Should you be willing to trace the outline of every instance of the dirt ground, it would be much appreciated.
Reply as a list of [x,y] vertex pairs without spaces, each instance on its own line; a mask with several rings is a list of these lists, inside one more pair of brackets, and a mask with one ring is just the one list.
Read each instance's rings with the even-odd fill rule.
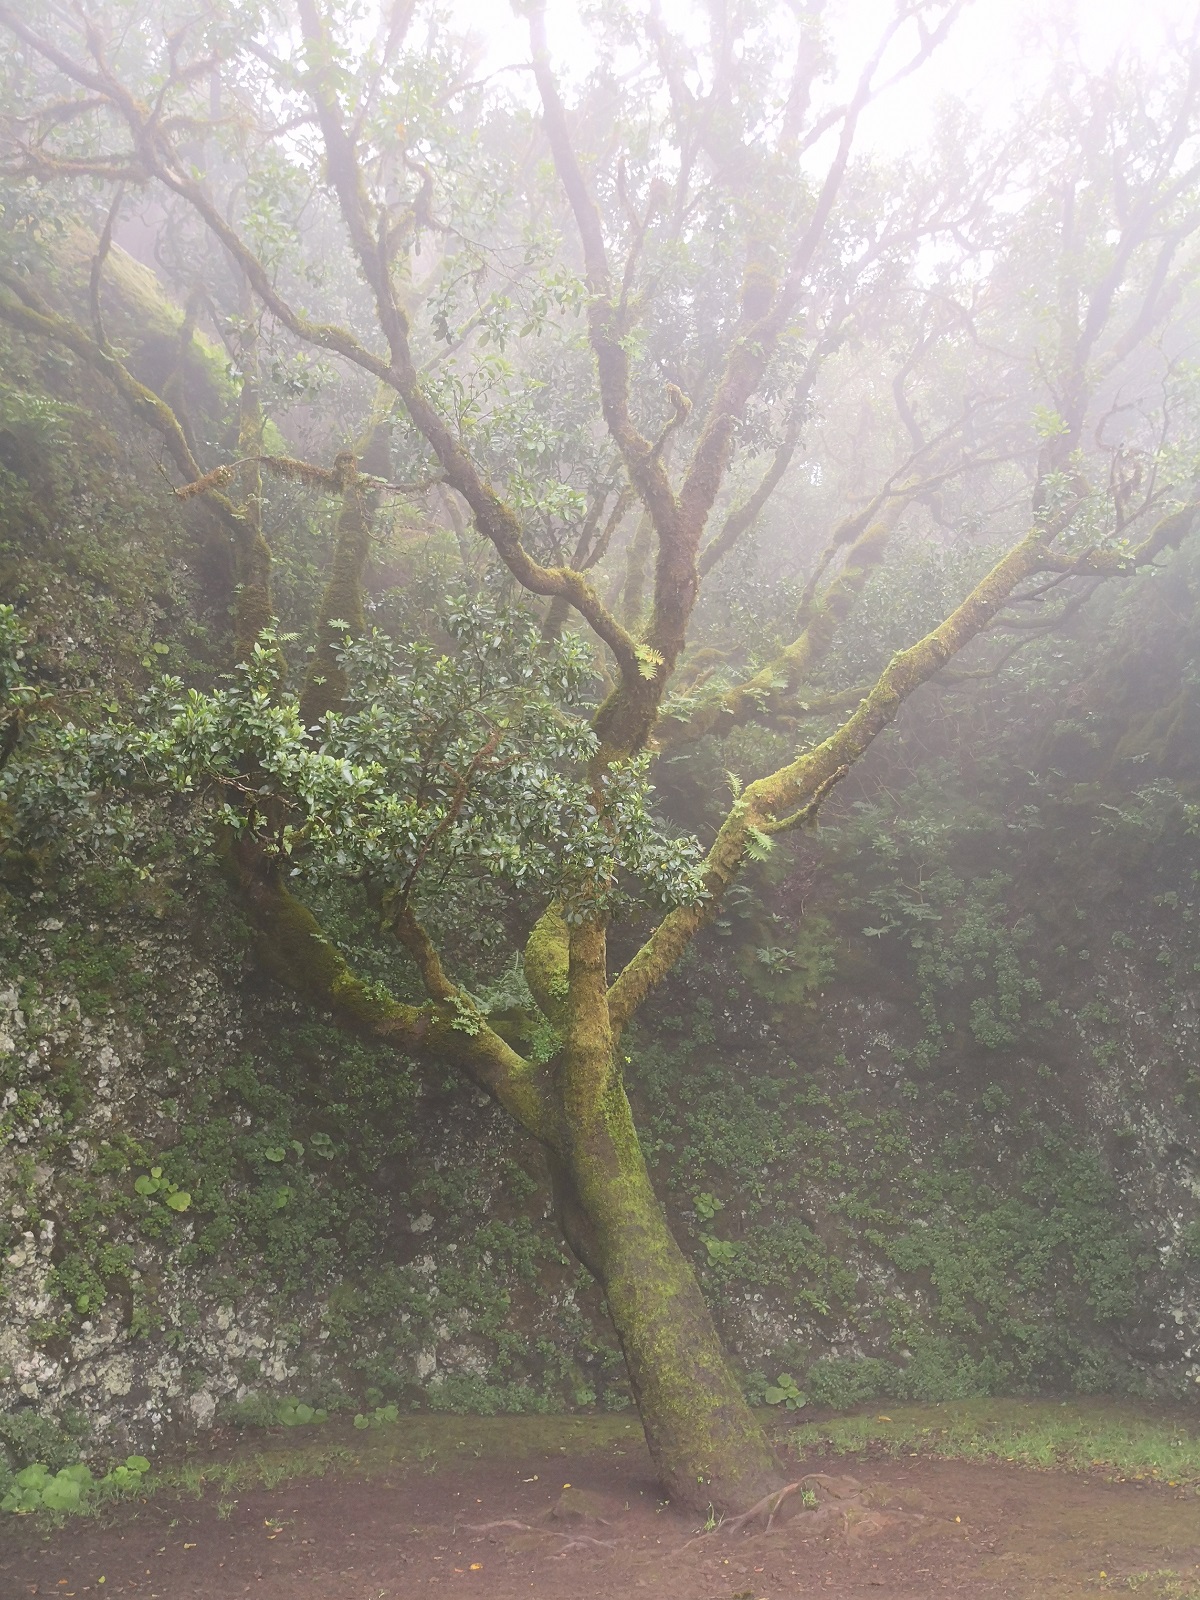
[[809,1474],[807,1504],[768,1532],[710,1533],[660,1501],[639,1436],[633,1432],[597,1447],[553,1446],[525,1455],[462,1451],[450,1459],[405,1460],[364,1478],[349,1470],[287,1481],[271,1489],[206,1490],[198,1497],[165,1494],[48,1532],[11,1517],[0,1534],[0,1600],[26,1596],[137,1596],[144,1600],[225,1600],[250,1594],[265,1600],[412,1600],[476,1595],[491,1600],[600,1600],[645,1594],[660,1600],[780,1600],[805,1594],[852,1600],[951,1594],[1036,1600],[1130,1590],[1165,1600],[1200,1600],[1200,1499],[1168,1487],[917,1458],[794,1462],[792,1477]]

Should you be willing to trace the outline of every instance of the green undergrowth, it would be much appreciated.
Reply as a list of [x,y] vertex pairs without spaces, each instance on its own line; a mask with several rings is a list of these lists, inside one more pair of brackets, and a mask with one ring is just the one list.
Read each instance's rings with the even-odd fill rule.
[[1121,1404],[1082,1401],[990,1400],[954,1402],[932,1406],[893,1406],[885,1410],[808,1422],[787,1431],[788,1446],[797,1455],[870,1453],[903,1456],[919,1455],[1102,1474],[1118,1481],[1153,1482],[1200,1492],[1200,1410],[1178,1418]]
[[98,1479],[86,1463],[79,1461],[54,1471],[42,1462],[34,1463],[9,1476],[7,1487],[0,1499],[0,1511],[21,1515],[43,1511],[71,1514],[95,1510],[103,1501],[138,1493],[143,1486],[151,1469],[150,1459],[140,1455],[130,1455]]

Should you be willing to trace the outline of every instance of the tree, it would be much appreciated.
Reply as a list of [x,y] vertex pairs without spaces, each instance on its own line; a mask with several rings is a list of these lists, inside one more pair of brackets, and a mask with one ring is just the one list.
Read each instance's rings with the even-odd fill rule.
[[[373,37],[337,6],[115,2],[96,15],[0,3],[10,39],[4,169],[10,215],[93,223],[86,323],[67,295],[37,286],[34,227],[14,226],[0,271],[0,320],[104,373],[168,461],[179,495],[232,554],[234,676],[224,688],[162,680],[132,715],[97,709],[80,729],[19,673],[9,616],[4,783],[14,836],[38,843],[89,820],[98,792],[174,793],[201,811],[273,973],[354,1030],[453,1066],[499,1102],[544,1149],[564,1238],[603,1288],[660,1479],[680,1504],[735,1511],[779,1489],[780,1469],[730,1370],[695,1277],[655,1197],[622,1077],[621,1035],[751,861],[805,826],[911,697],[985,633],[1007,630],[1006,652],[1085,601],[1095,583],[1148,566],[1193,526],[1195,462],[1178,328],[1192,293],[1200,188],[1189,161],[1200,59],[1193,43],[1160,82],[1135,62],[1095,80],[1064,72],[1011,136],[989,143],[953,112],[926,163],[855,156],[866,108],[935,53],[962,0],[903,0],[845,97],[839,96],[817,3],[780,10],[717,6],[692,41],[673,36],[658,13],[611,9],[596,26],[594,67],[569,108],[550,59],[541,4],[526,7],[537,108],[477,77],[465,47],[412,5],[380,13]],[[803,580],[791,613],[770,597],[766,659],[738,632],[711,671],[700,589],[787,496],[833,526],[794,563]],[[970,578],[946,610],[849,672],[837,646],[904,525],[959,544],[971,519]],[[458,541],[460,589],[424,637],[368,628],[363,589],[373,528],[398,498]],[[735,788],[707,851],[655,811],[648,780],[655,757],[757,719],[791,732],[789,756]],[[300,683],[276,628],[264,508],[276,483],[332,497],[339,508],[329,574]],[[168,374],[149,382],[105,328],[105,281],[132,194],[186,308]],[[450,969],[455,919],[504,895],[519,937],[518,1006],[502,1017]],[[356,971],[312,909],[352,885],[362,935],[395,942],[425,991],[410,1000]],[[226,341],[237,396],[229,432],[191,411],[185,372],[202,323]],[[324,465],[288,453],[314,359],[338,397]],[[609,938],[632,931],[637,945],[613,974]]]

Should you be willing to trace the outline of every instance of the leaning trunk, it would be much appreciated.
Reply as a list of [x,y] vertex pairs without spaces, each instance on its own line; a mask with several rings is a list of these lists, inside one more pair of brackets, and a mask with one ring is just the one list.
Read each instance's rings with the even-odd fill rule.
[[667,1495],[676,1504],[694,1511],[740,1512],[783,1483],[779,1465],[731,1370],[692,1268],[673,1237],[649,1178],[625,1092],[618,1081],[606,1093],[602,1116],[575,1140],[567,1159],[554,1162],[559,1217],[570,1245],[602,1284],[618,1336],[654,1466]]

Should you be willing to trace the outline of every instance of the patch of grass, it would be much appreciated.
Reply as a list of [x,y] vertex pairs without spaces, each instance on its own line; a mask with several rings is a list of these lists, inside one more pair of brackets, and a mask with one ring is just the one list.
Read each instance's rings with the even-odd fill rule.
[[254,1489],[272,1489],[287,1481],[337,1474],[350,1478],[381,1476],[399,1467],[420,1466],[428,1473],[436,1464],[431,1458],[502,1456],[514,1460],[556,1449],[601,1451],[642,1437],[638,1424],[615,1417],[530,1416],[500,1417],[414,1415],[401,1418],[387,1428],[356,1430],[352,1424],[332,1420],[320,1433],[266,1447],[238,1447],[225,1456],[158,1461],[150,1487],[155,1494],[200,1497],[211,1491],[219,1492],[218,1506]]
[[1200,1600],[1200,1576],[1184,1574],[1172,1569],[1160,1569],[1130,1574],[1117,1579],[1105,1579],[1101,1585],[1104,1590],[1117,1593],[1134,1592],[1142,1595],[1145,1600]]
[[919,1454],[1085,1472],[1099,1472],[1118,1481],[1147,1481],[1200,1490],[1200,1412],[1178,1421],[1131,1406],[1106,1403],[1000,1400],[954,1402],[933,1406],[895,1406],[882,1413],[860,1414],[807,1423],[789,1431],[789,1443],[796,1452]]

